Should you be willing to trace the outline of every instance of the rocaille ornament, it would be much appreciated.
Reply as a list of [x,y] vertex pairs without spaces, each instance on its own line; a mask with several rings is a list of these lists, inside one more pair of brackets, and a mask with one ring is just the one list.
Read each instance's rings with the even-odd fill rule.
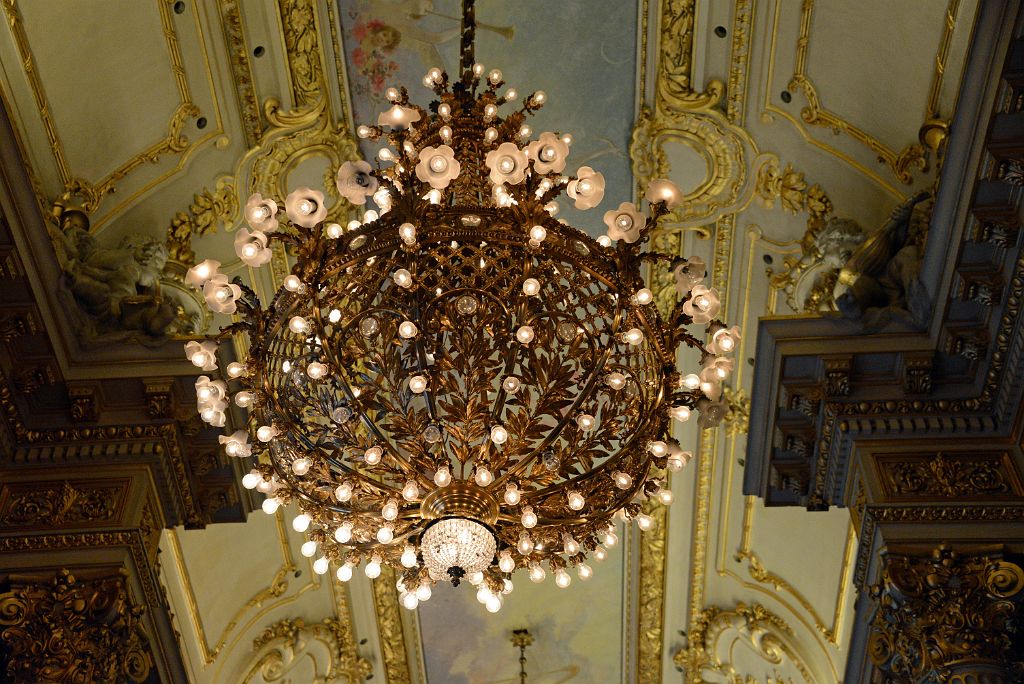
[[[615,515],[650,529],[643,501],[671,502],[665,471],[681,469],[692,456],[670,438],[670,418],[687,421],[693,411],[720,416],[721,382],[728,376],[739,333],[718,320],[719,295],[704,284],[704,262],[642,251],[659,219],[682,201],[681,194],[668,180],[651,183],[647,217],[631,202],[604,214],[609,234],[597,239],[553,216],[563,193],[581,210],[597,206],[604,195],[604,176],[587,166],[564,176],[572,138],[544,131],[533,141],[524,120],[547,99],[539,90],[517,103],[496,69],[486,75],[464,44],[462,73],[454,84],[441,69],[431,69],[424,81],[438,95],[427,111],[409,102],[405,89],[388,89],[392,105],[375,126],[359,126],[359,136],[381,143],[377,167],[349,161],[337,171],[339,193],[354,205],[371,198],[378,208],[346,228],[327,223],[323,193],[300,187],[280,203],[254,195],[246,205],[247,230],[234,242],[240,259],[254,268],[266,264],[268,244],[283,242],[297,257],[290,273],[268,306],[237,278],[230,283],[208,259],[191,270],[187,279],[218,313],[237,313],[240,320],[223,328],[218,338],[248,337],[248,359],[227,364],[219,381],[204,375],[197,384],[200,415],[212,425],[224,426],[230,400],[248,414],[247,428],[220,439],[229,455],[256,460],[242,484],[267,495],[262,507],[268,514],[291,502],[301,511],[292,524],[308,537],[302,549],[322,574],[333,565],[344,582],[361,562],[372,579],[387,565],[398,569],[402,605],[413,609],[437,581],[471,581],[488,610],[498,611],[520,568],[536,583],[552,574],[559,588],[592,575],[587,557],[601,559],[616,541]],[[642,278],[643,264],[662,260],[672,264],[680,297],[668,320],[662,318]],[[217,353],[210,341],[188,343],[186,353],[197,367],[213,372]],[[702,368],[683,376],[677,370],[677,350],[683,344],[700,352]]]

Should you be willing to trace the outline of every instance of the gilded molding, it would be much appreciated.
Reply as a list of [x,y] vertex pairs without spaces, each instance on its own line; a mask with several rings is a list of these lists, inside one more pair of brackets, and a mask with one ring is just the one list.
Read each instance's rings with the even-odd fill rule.
[[132,605],[126,581],[127,572],[122,569],[114,574],[77,578],[64,568],[54,576],[51,572],[26,575],[9,575],[0,582],[0,640],[4,645],[6,666],[4,672],[9,682],[84,682],[117,683],[146,681],[153,667],[153,657],[140,618],[145,608]]
[[882,578],[868,590],[877,607],[871,621],[867,650],[872,663],[881,671],[900,681],[979,682],[998,684],[1021,680],[1024,675],[1024,661],[1014,641],[1015,626],[1024,615],[1024,570],[1017,564],[1003,560],[1002,552],[962,555],[941,545],[928,557],[884,553]]
[[[331,684],[361,684],[372,671],[371,663],[358,655],[356,642],[351,621],[328,617],[321,622],[308,625],[300,618],[281,620],[266,628],[252,643],[257,658],[242,680],[243,684],[271,682],[291,682],[291,669],[301,665],[304,673],[312,665],[315,681]],[[320,662],[326,653],[326,662]]]
[[316,5],[314,0],[279,0],[279,8],[295,108],[305,108],[324,98],[323,90],[325,83],[319,43]]
[[193,237],[206,235],[215,231],[219,227],[226,228],[232,226],[239,216],[239,202],[234,180],[228,176],[218,180],[213,190],[205,188],[193,196],[193,201],[186,210],[176,213],[167,231],[166,243],[169,259],[191,266],[197,260],[191,244]]
[[394,589],[396,578],[394,570],[387,566],[383,566],[381,575],[372,582],[373,599],[378,629],[378,633],[386,681],[390,684],[413,684],[407,657],[408,648],[402,623],[398,594]]
[[[687,681],[693,684],[723,681],[733,684],[754,684],[760,679],[739,672],[731,661],[737,644],[742,642],[769,665],[795,670],[806,684],[813,684],[816,680],[801,656],[793,646],[794,631],[782,618],[758,604],[747,604],[740,602],[733,609],[727,610],[713,606],[701,611],[691,625],[686,646],[673,654],[673,662],[687,674]],[[791,684],[792,680],[777,674],[767,680],[773,684]]]
[[128,488],[128,480],[123,480],[108,484],[85,483],[74,486],[68,482],[59,483],[55,482],[7,483],[0,489],[0,524],[15,527],[56,527],[79,524],[95,524],[114,520],[120,509]]
[[922,498],[988,498],[992,496],[1019,495],[1024,494],[1014,475],[1006,454],[949,454],[939,453],[930,458],[905,458],[901,460],[876,456],[876,460],[883,470],[885,487],[891,495],[899,497]]
[[639,594],[637,680],[638,684],[660,684],[662,680],[662,654],[664,646],[664,619],[666,550],[668,515],[666,507],[648,502],[643,509],[654,521],[654,529],[642,534],[640,549],[639,574]]
[[246,144],[251,147],[255,145],[262,135],[264,126],[261,117],[261,111],[255,91],[253,76],[240,8],[240,0],[220,0],[219,7],[222,27],[229,54],[232,77],[239,103]]

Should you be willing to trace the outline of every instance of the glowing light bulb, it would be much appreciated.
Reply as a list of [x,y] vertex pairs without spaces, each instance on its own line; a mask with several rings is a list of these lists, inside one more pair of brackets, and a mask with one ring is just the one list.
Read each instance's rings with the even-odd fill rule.
[[332,223],[327,225],[326,229],[326,233],[329,238],[336,239],[340,238],[343,234],[343,228],[340,224]]
[[245,374],[247,369],[245,364],[237,362],[230,362],[226,368],[226,372],[229,378],[237,378]]
[[541,286],[539,281],[533,278],[527,278],[523,283],[522,289],[525,295],[532,296],[536,296],[540,291]]
[[309,515],[304,513],[301,513],[293,519],[292,524],[293,529],[298,532],[305,532],[309,527],[311,523],[311,519]]
[[337,579],[342,582],[347,582],[351,580],[353,576],[353,566],[348,562],[339,567],[336,573]]
[[498,445],[504,444],[508,439],[509,436],[507,431],[503,426],[497,425],[491,428],[490,435],[491,441]]
[[411,376],[409,380],[409,387],[410,391],[416,394],[422,394],[427,388],[428,383],[427,378],[421,375]]
[[602,561],[606,559],[608,554],[606,549],[603,546],[599,545],[594,548],[592,553],[594,558],[599,561]]
[[474,480],[480,487],[486,487],[493,482],[493,476],[490,470],[485,467],[479,466],[476,468]]
[[451,483],[452,477],[449,469],[446,465],[435,472],[434,479],[435,484],[440,487],[446,487]]
[[375,579],[381,575],[381,557],[375,554],[371,558],[370,562],[368,562],[364,569],[365,575],[371,579]]
[[643,332],[637,328],[632,328],[624,334],[625,339],[628,344],[635,346],[642,343],[644,338]]
[[653,441],[647,444],[647,448],[650,453],[657,457],[664,457],[668,452],[668,446],[666,442],[662,441]]
[[534,550],[535,546],[528,532],[522,532],[519,537],[517,544],[517,548],[521,555],[525,556],[529,554]]
[[415,547],[411,545],[406,545],[400,558],[401,565],[406,568],[414,568],[417,564],[417,556]]
[[652,518],[646,514],[640,513],[642,514],[637,515],[635,519],[638,526],[640,530],[644,531],[648,531],[654,528],[654,522]]
[[532,241],[538,243],[542,242],[547,236],[547,232],[543,225],[534,225],[529,232],[529,236]]
[[390,525],[385,525],[378,529],[376,536],[377,541],[382,544],[388,544],[393,541],[394,535],[393,527]]
[[546,573],[543,568],[539,563],[530,563],[529,576],[531,581],[535,583],[539,583],[543,582],[546,576]]
[[488,612],[493,613],[499,612],[503,604],[501,595],[490,595],[485,602],[485,607]]
[[403,242],[408,245],[413,245],[416,241],[416,227],[411,223],[403,223],[399,228],[399,235]]
[[278,433],[277,427],[271,426],[262,426],[257,429],[257,438],[262,442],[270,442]]
[[288,327],[291,332],[297,334],[305,334],[309,329],[308,322],[303,316],[293,316],[289,321]]
[[394,282],[400,287],[407,289],[411,287],[413,283],[413,279],[411,273],[406,269],[402,268],[395,271],[393,278]]
[[337,487],[335,491],[335,497],[340,502],[346,502],[351,499],[353,492],[353,488],[350,483],[344,482]]
[[513,506],[518,505],[521,499],[521,494],[516,485],[511,483],[506,486],[506,489],[504,495],[504,500],[508,505]]
[[503,550],[499,556],[499,569],[505,573],[510,573],[514,571],[515,567],[515,562],[509,550]]
[[490,143],[494,142],[498,138],[498,133],[496,129],[492,127],[490,127],[485,130],[484,136],[485,142]]
[[567,588],[571,583],[571,576],[563,569],[558,569],[555,573],[555,584],[560,588]]
[[421,602],[429,600],[432,595],[432,591],[429,585],[424,582],[416,589],[415,594],[416,596]]
[[576,555],[580,550],[579,543],[570,534],[566,533],[563,536],[563,552],[568,555]]
[[606,382],[609,387],[614,390],[620,390],[626,385],[626,377],[621,372],[612,372],[607,375],[605,379]]
[[521,389],[521,381],[516,376],[510,376],[505,378],[502,384],[502,387],[507,394],[514,395]]
[[521,522],[524,528],[531,529],[537,525],[538,519],[532,507],[533,506],[525,506],[522,511]]
[[413,501],[419,497],[419,489],[417,484],[414,480],[410,480],[405,483],[402,492],[403,498],[408,501]]
[[399,511],[397,502],[393,500],[389,500],[382,508],[382,517],[386,520],[391,521],[395,520],[398,516]]
[[364,453],[364,461],[369,465],[375,465],[381,462],[383,452],[382,447],[374,446],[367,449]]
[[314,361],[307,364],[306,373],[310,378],[315,380],[323,378],[327,373],[327,366],[322,363]]
[[339,543],[344,544],[348,543],[351,540],[353,527],[352,523],[346,522],[337,528],[334,533],[334,537]]
[[546,94],[543,90],[538,90],[533,93],[530,98],[531,104],[536,107],[543,105],[546,101]]
[[669,409],[669,414],[672,418],[681,422],[685,422],[689,420],[691,416],[691,408],[684,406],[679,406],[677,407],[673,407]]
[[260,481],[262,481],[262,476],[258,470],[253,470],[242,477],[242,483],[244,488],[251,490],[256,488]]
[[576,418],[576,422],[581,431],[587,431],[593,430],[596,425],[596,420],[593,415],[585,414],[581,414]]
[[610,237],[606,235],[602,235],[597,238],[597,243],[603,247],[609,247],[612,245],[612,241]]
[[357,134],[359,138],[365,139],[371,136],[372,131],[369,126],[364,125],[360,125],[357,129]]
[[321,575],[325,574],[329,568],[329,559],[322,556],[314,561],[313,566],[313,570],[316,574]]
[[585,505],[585,499],[578,491],[570,491],[567,496],[568,507],[572,510],[577,511],[581,510]]
[[268,498],[263,501],[261,506],[263,511],[268,514],[273,514],[277,511],[281,504],[280,500],[276,498]]
[[304,542],[300,548],[300,553],[305,557],[312,557],[316,552],[318,546],[317,541],[309,540]]
[[610,475],[618,488],[624,490],[628,489],[632,484],[632,477],[627,473],[616,470]]
[[534,338],[534,331],[532,326],[524,325],[519,328],[516,332],[516,338],[520,343],[525,345],[530,343]]
[[661,504],[667,506],[672,504],[674,500],[674,496],[672,492],[666,489],[663,489],[658,492],[657,497]]
[[438,106],[438,113],[443,119],[448,120],[451,115],[451,106],[447,103],[443,103]]
[[593,575],[593,570],[588,564],[582,563],[577,566],[577,573],[581,581],[586,581],[590,579]]
[[416,336],[418,332],[417,326],[412,321],[403,321],[399,326],[398,330],[399,336],[405,339],[410,339]]
[[291,467],[292,471],[295,475],[302,476],[308,473],[311,463],[309,459],[305,458],[297,458],[292,462]]

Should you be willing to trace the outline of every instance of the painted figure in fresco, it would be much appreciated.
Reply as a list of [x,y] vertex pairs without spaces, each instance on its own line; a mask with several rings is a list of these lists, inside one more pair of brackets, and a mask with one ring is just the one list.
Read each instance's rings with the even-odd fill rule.
[[[444,64],[437,46],[460,38],[460,18],[437,13],[432,0],[366,0],[363,12],[349,12],[355,22],[352,32],[359,45],[352,52],[353,63],[367,82],[367,94],[376,99],[380,99],[391,77],[400,67],[392,57],[396,49],[401,46],[416,53],[424,69]],[[477,30],[489,30],[511,40],[514,34],[514,27],[498,27],[477,22]],[[429,30],[423,27],[423,21],[428,15],[449,21],[450,25],[440,30]]]
[[879,329],[893,318],[904,318],[919,326],[925,325],[931,308],[918,275],[931,210],[919,206],[932,197],[928,191],[921,191],[895,209],[883,227],[860,245],[853,253],[840,271],[835,292],[836,306],[845,317],[861,321],[867,329]]
[[62,266],[67,286],[79,306],[95,324],[95,333],[118,331],[134,331],[153,337],[164,336],[179,314],[177,303],[160,296],[158,282],[168,258],[167,248],[157,239],[136,234],[125,236],[116,248],[103,247],[89,232],[89,220],[84,211],[74,208],[65,208],[58,205],[57,211],[63,250]]

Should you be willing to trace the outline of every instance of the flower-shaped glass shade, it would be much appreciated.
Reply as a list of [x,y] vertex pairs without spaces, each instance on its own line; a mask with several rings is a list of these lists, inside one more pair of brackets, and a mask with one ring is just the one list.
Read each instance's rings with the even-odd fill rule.
[[490,171],[489,178],[494,185],[499,185],[507,183],[513,185],[521,183],[525,178],[528,162],[528,157],[515,143],[504,142],[495,149],[488,152],[485,158],[485,162]]
[[648,186],[645,197],[650,203],[665,202],[668,208],[672,209],[681,204],[683,199],[682,193],[675,184],[667,180],[660,179],[658,180],[653,180]]
[[211,371],[217,368],[216,356],[217,344],[211,340],[205,340],[201,342],[197,341],[189,341],[184,346],[186,357],[197,367],[205,371]]
[[595,171],[590,167],[583,166],[577,172],[577,179],[569,182],[566,189],[566,194],[575,201],[575,208],[583,210],[588,209],[598,205],[604,197],[605,181],[603,174]]
[[235,431],[231,436],[221,435],[218,438],[220,444],[224,445],[226,454],[235,457],[248,457],[251,453],[251,447],[248,443],[248,432],[243,429]]
[[733,358],[709,356],[705,361],[701,375],[702,381],[712,381],[721,382],[727,379],[734,367],[734,363]]
[[728,413],[728,406],[726,402],[703,399],[698,402],[697,407],[699,412],[698,425],[703,429],[714,427],[718,426]]
[[223,427],[226,422],[226,415],[223,409],[210,408],[201,410],[200,414],[202,419],[210,425],[214,427]]
[[286,213],[292,222],[304,228],[311,228],[324,219],[327,214],[327,209],[324,203],[324,193],[305,187],[297,189],[288,195],[285,202]]
[[713,333],[711,340],[707,347],[709,353],[717,355],[727,354],[735,350],[741,337],[739,328],[736,325],[731,328],[727,328],[723,327]]
[[405,129],[422,118],[420,113],[415,109],[395,104],[389,109],[379,114],[377,122],[379,126],[388,126],[394,129],[399,130]]
[[530,143],[527,149],[529,158],[533,160],[534,169],[540,174],[555,173],[560,173],[564,170],[568,153],[568,145],[558,136],[550,132],[543,132],[537,140]]
[[361,160],[353,162],[349,161],[344,163],[339,169],[336,176],[336,183],[339,193],[354,205],[365,205],[367,197],[372,195],[378,190],[378,180],[371,174],[372,168],[368,162]]
[[685,295],[694,287],[702,282],[706,273],[706,265],[702,258],[695,256],[685,259],[679,259],[673,265],[672,270],[675,282],[675,288],[678,295]]
[[212,277],[217,275],[220,262],[215,260],[206,259],[188,270],[185,277],[185,283],[196,289],[202,289],[203,285]]
[[197,393],[197,400],[200,405],[221,402],[226,402],[227,392],[227,384],[222,380],[212,380],[207,376],[199,376],[195,384],[195,388]]
[[607,211],[604,215],[604,221],[608,228],[608,236],[613,240],[623,240],[628,243],[635,243],[639,238],[642,230],[646,223],[646,219],[633,203],[623,201],[617,209]]
[[276,217],[278,209],[276,202],[272,199],[264,198],[260,193],[254,193],[247,201],[243,212],[246,221],[253,230],[264,231],[274,231],[278,226],[278,221]]
[[259,267],[269,262],[272,256],[272,252],[268,245],[268,239],[266,234],[260,231],[251,232],[242,227],[235,236],[234,245],[237,256],[246,264],[251,267]]
[[685,314],[691,317],[694,324],[704,324],[710,322],[718,314],[720,307],[720,300],[717,290],[708,288],[703,284],[692,287],[690,299],[683,303],[682,308]]
[[460,164],[455,158],[453,149],[447,145],[436,147],[426,146],[420,151],[419,158],[415,171],[418,179],[429,184],[432,188],[440,190],[445,188],[459,175],[461,168]]
[[208,280],[203,287],[203,295],[210,309],[216,313],[231,314],[236,311],[236,301],[241,295],[241,290],[239,286],[229,282],[227,276],[223,274],[217,274]]

